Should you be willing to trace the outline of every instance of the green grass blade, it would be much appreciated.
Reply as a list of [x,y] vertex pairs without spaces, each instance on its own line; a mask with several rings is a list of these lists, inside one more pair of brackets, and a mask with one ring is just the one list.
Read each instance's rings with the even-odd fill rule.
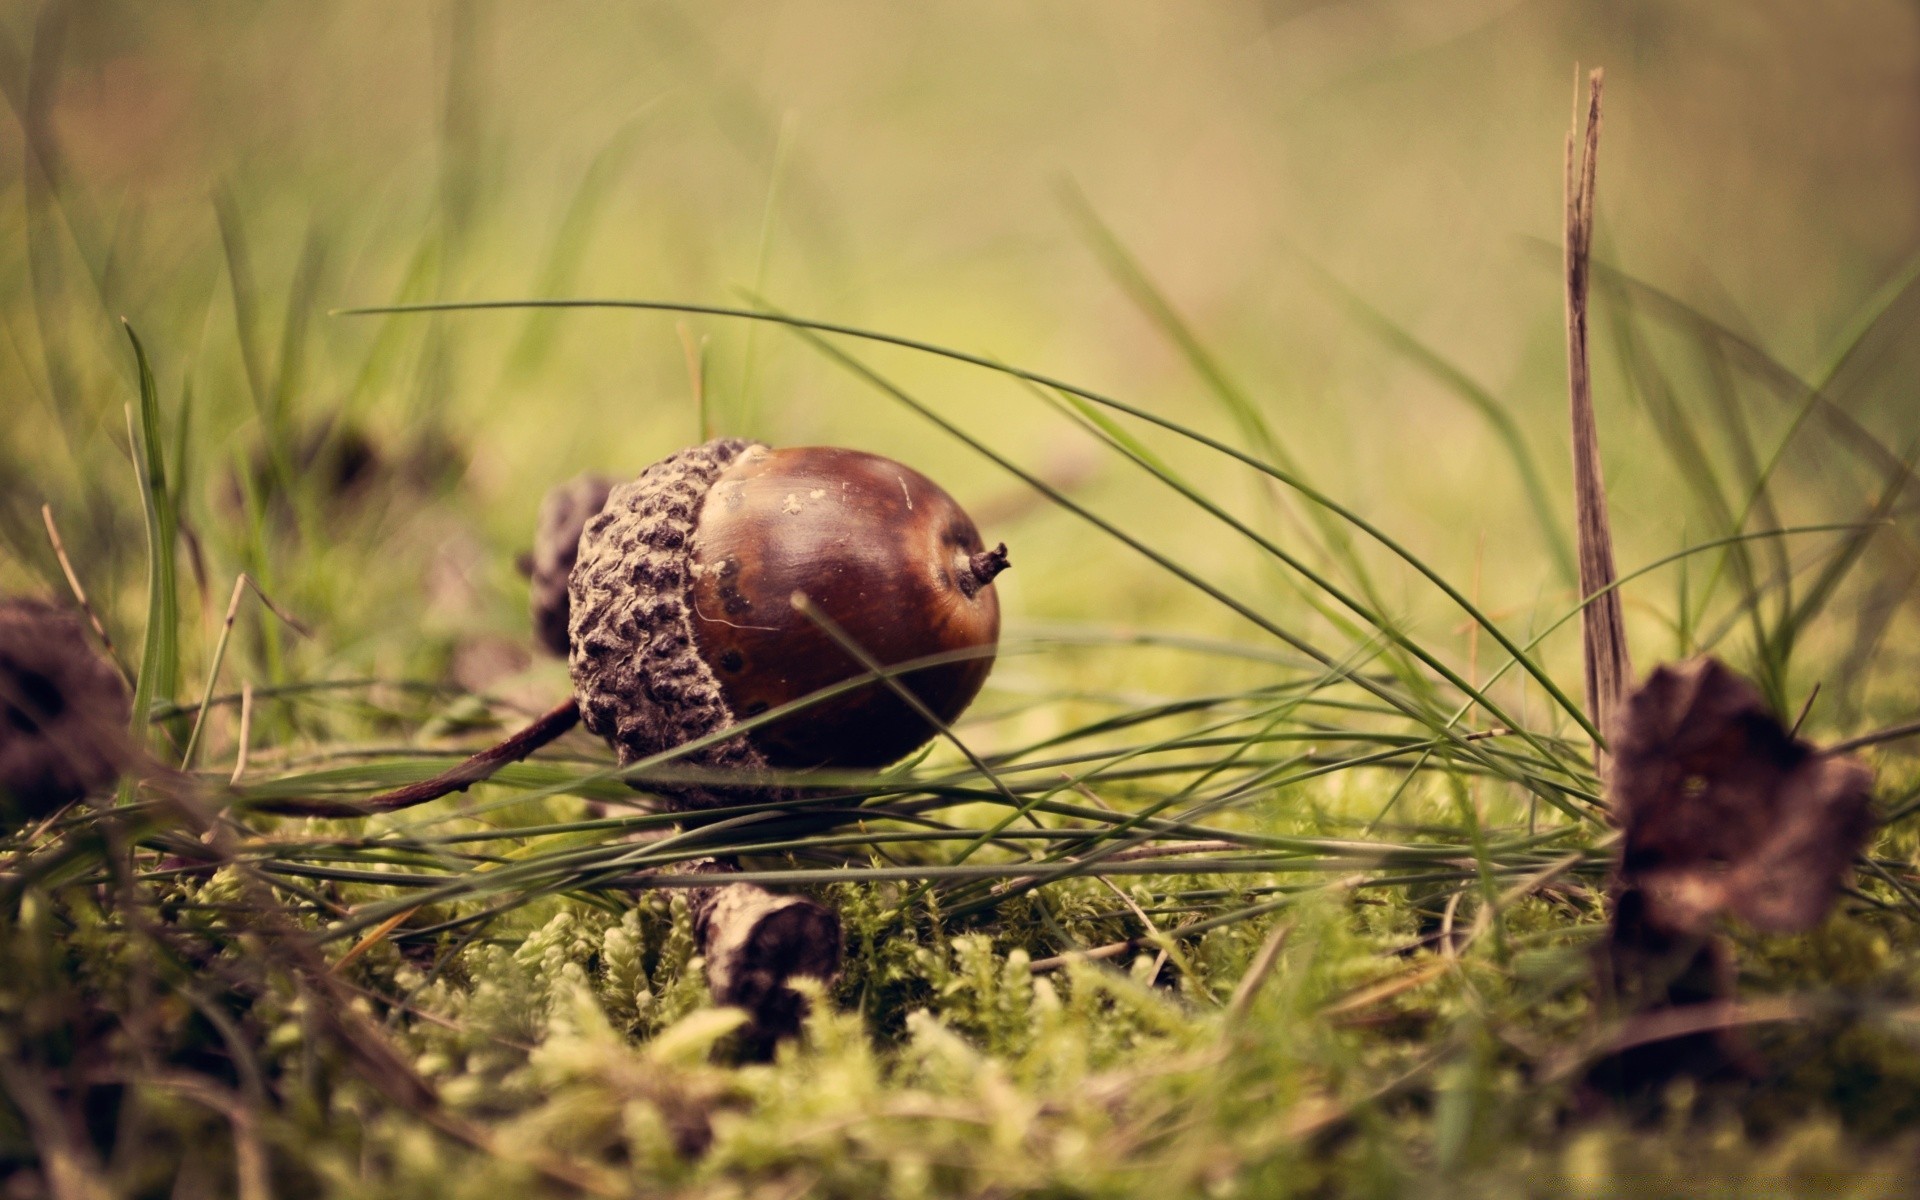
[[136,359],[139,384],[139,411],[137,424],[129,413],[133,450],[140,490],[148,550],[148,594],[146,632],[132,710],[132,733],[144,746],[151,736],[150,716],[156,704],[173,702],[178,681],[178,614],[175,551],[177,520],[167,485],[157,386],[143,345],[130,324],[124,325]]
[[[1598,736],[1582,708],[1490,618],[1429,565],[1371,522],[1296,476],[1231,445],[1136,406],[1044,374],[1010,366],[979,355],[910,338],[842,324],[796,317],[766,310],[670,301],[595,299],[440,302],[361,307],[338,310],[339,315],[376,315],[462,311],[499,311],[544,307],[691,313],[779,323],[794,329],[848,337],[909,349],[996,372],[1070,394],[1159,427],[1233,459],[1292,488],[1372,538],[1416,570],[1520,662],[1548,696],[1590,736]],[[1004,467],[1059,504],[1092,519],[1088,513],[1055,488],[982,449]],[[1330,660],[1316,653],[1315,660],[1325,666]]]
[[276,427],[269,409],[270,390],[268,369],[258,333],[258,295],[249,249],[237,204],[228,188],[220,187],[214,191],[212,201],[225,259],[235,317],[237,342],[251,397],[266,429],[271,433]]
[[[640,134],[660,103],[657,99],[648,103],[601,147],[588,165],[554,233],[536,290],[543,295],[557,295],[571,289],[591,246],[593,236],[615,187],[632,161],[640,141]],[[546,312],[531,313],[508,356],[505,373],[509,379],[527,379],[545,362],[553,344],[557,314]]]
[[[1119,239],[1100,219],[1078,190],[1068,189],[1065,194],[1068,209],[1096,255],[1129,298],[1177,348],[1262,461],[1273,463],[1294,477],[1305,479],[1303,470],[1281,442],[1250,393],[1233,378]],[[1376,591],[1369,571],[1355,550],[1349,531],[1320,506],[1310,506],[1306,512],[1329,551],[1375,610],[1385,606]]]
[[1915,463],[1920,460],[1920,450],[1916,450],[1896,473],[1892,474],[1860,523],[1860,528],[1849,536],[1838,554],[1832,556],[1797,605],[1785,614],[1768,636],[1765,648],[1765,659],[1774,672],[1778,691],[1769,697],[1784,714],[1786,709],[1785,694],[1786,671],[1794,648],[1802,632],[1827,604],[1846,577],[1857,564],[1873,537],[1888,524],[1888,517],[1912,476]]
[[1508,407],[1461,369],[1347,287],[1313,260],[1302,258],[1319,283],[1341,301],[1355,319],[1387,345],[1424,371],[1481,415],[1506,448],[1519,477],[1544,542],[1553,557],[1562,582],[1571,588],[1578,582],[1573,551],[1524,435]]

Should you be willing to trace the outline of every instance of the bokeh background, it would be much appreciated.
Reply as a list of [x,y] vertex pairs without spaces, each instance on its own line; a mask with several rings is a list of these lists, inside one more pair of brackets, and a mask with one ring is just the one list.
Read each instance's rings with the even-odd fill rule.
[[[0,13],[0,585],[61,592],[38,512],[47,502],[108,619],[137,647],[146,562],[124,410],[136,393],[124,317],[155,360],[201,628],[216,629],[234,572],[247,569],[317,636],[254,625],[235,661],[257,677],[375,673],[561,688],[561,668],[529,659],[518,553],[545,487],[587,468],[628,473],[700,436],[689,358],[699,358],[710,425],[784,444],[837,441],[903,458],[941,481],[1014,548],[1004,590],[1015,631],[1073,622],[1252,638],[1251,627],[1076,521],[778,327],[610,311],[340,317],[339,307],[446,299],[616,295],[737,305],[756,294],[788,311],[915,336],[1060,376],[1244,444],[1246,433],[1113,259],[1122,246],[1313,481],[1383,526],[1521,633],[1564,611],[1573,596],[1545,526],[1571,529],[1559,243],[1563,143],[1581,70],[1607,69],[1597,253],[1810,381],[1884,308],[1846,372],[1843,405],[1897,457],[1920,432],[1901,280],[1920,241],[1920,9],[1908,2],[1383,0],[1305,2],[605,3],[19,0]],[[1704,470],[1737,512],[1748,480],[1793,423],[1797,404],[1692,321],[1605,293],[1595,325],[1601,429],[1624,568],[1728,531],[1697,485]],[[1316,637],[1340,640],[1264,559],[1007,379],[902,351],[849,346],[878,370],[1095,508]],[[1833,652],[1894,679],[1911,673],[1898,633],[1919,560],[1899,529],[1876,540],[1827,634]],[[1796,437],[1778,472],[1778,521],[1854,521],[1888,479],[1816,420]],[[1175,438],[1142,433],[1167,462],[1314,559],[1342,569],[1296,503]],[[1394,615],[1460,662],[1477,653],[1455,613],[1404,567],[1362,546]],[[1642,661],[1691,648],[1672,571],[1628,594]],[[1065,653],[1004,664],[1003,689],[1066,671],[1144,687],[1153,670]],[[1462,397],[1464,379],[1511,417],[1551,505],[1543,524],[1497,423]],[[1699,463],[1674,450],[1674,405],[1699,424]],[[1549,656],[1578,672],[1571,626]],[[1411,338],[1459,373],[1408,353]]]

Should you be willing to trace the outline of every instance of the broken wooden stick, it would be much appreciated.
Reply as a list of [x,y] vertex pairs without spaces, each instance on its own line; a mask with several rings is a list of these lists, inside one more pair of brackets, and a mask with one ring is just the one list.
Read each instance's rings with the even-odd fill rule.
[[[766,1060],[779,1040],[797,1034],[808,1007],[807,997],[790,985],[793,978],[806,977],[828,984],[838,975],[842,954],[842,933],[838,915],[806,896],[774,893],[751,883],[733,883],[692,889],[688,897],[696,936],[704,954],[710,991],[716,1003],[742,1008],[750,1018],[740,1035],[741,1052],[749,1059]],[[738,869],[730,863],[710,859],[691,868],[697,873],[723,875]]]

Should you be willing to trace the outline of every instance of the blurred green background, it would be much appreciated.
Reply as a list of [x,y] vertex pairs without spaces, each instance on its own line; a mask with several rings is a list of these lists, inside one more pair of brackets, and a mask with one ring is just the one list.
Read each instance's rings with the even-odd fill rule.
[[[52,1],[0,11],[0,506],[0,586],[63,592],[37,511],[47,502],[123,645],[138,646],[146,561],[123,407],[135,396],[123,316],[153,354],[195,577],[186,605],[210,636],[241,568],[316,630],[312,640],[255,628],[237,660],[249,678],[385,672],[492,686],[526,668],[525,590],[512,569],[545,488],[585,468],[628,473],[699,436],[687,348],[702,347],[712,423],[780,444],[836,441],[905,459],[942,482],[1014,548],[1003,590],[1016,630],[1064,620],[1254,637],[1237,619],[1078,523],[778,327],[610,311],[337,317],[336,307],[443,299],[623,295],[737,305],[754,292],[787,311],[920,337],[1073,380],[1243,444],[1243,432],[1174,340],[1116,277],[1074,194],[1131,254],[1314,481],[1386,528],[1520,633],[1565,610],[1573,595],[1498,427],[1403,344],[1415,337],[1511,414],[1562,529],[1571,529],[1559,243],[1562,155],[1579,65],[1607,69],[1597,253],[1814,380],[1869,314],[1886,311],[1844,373],[1846,410],[1899,458],[1917,435],[1910,314],[1891,299],[1920,240],[1920,9],[1910,3],[1402,0],[1193,4],[1099,3],[296,3]],[[1601,430],[1624,568],[1729,531],[1698,485],[1706,477],[1738,512],[1747,481],[1792,424],[1797,406],[1718,342],[1616,297],[1595,321]],[[1341,641],[1243,541],[1176,500],[1007,379],[903,351],[850,347],[892,379],[1154,544],[1337,649]],[[1918,563],[1908,519],[1872,544],[1813,680],[1841,653],[1904,680],[1912,654],[1896,635]],[[1776,478],[1779,522],[1857,520],[1888,478],[1816,420],[1792,443]],[[1317,528],[1247,472],[1160,434],[1148,437],[1168,463],[1320,562]],[[1478,653],[1438,594],[1373,548],[1361,548],[1393,613],[1458,662]],[[1690,648],[1671,571],[1628,592],[1641,664]],[[1002,666],[1003,688],[1061,669],[1148,687],[1153,676],[1069,655]],[[1696,463],[1652,396],[1667,395],[1704,430]],[[1579,649],[1570,625],[1550,651],[1571,683]],[[532,663],[529,691],[563,687],[559,665]]]

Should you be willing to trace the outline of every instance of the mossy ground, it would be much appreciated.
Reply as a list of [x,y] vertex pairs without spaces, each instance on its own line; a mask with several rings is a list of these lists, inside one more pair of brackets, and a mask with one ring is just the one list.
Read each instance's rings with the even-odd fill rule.
[[[1902,5],[1291,4],[805,5],[379,3],[162,6],[44,0],[0,18],[0,588],[66,597],[40,506],[155,709],[140,733],[159,764],[107,804],[8,837],[0,886],[0,1190],[11,1196],[813,1196],[1888,1195],[1920,1190],[1920,847],[1913,740],[1869,747],[1885,827],[1828,921],[1798,938],[1729,930],[1755,1073],[1612,1095],[1585,1078],[1620,1027],[1596,1006],[1590,951],[1606,920],[1607,831],[1573,706],[1581,670],[1572,584],[1559,257],[1560,165],[1573,62],[1608,66],[1594,327],[1598,416],[1623,572],[1627,622],[1639,664],[1720,652],[1821,743],[1911,721],[1916,703],[1915,329],[1914,18]],[[459,798],[358,821],[267,816],[275,800],[360,798],[428,776],[566,695],[565,668],[536,654],[515,566],[545,488],[588,469],[624,475],[712,432],[885,452],[938,479],[1012,552],[1001,660],[960,732],[1007,791],[948,746],[853,789],[872,815],[749,858],[813,891],[846,922],[847,960],[802,1037],[764,1065],[734,1062],[676,893],[609,883],[610,862],[667,825],[580,733]],[[329,310],[399,301],[629,296],[760,306],[938,340],[987,365],[698,313],[542,311],[350,317]],[[1023,888],[1055,858],[1119,848],[1145,810],[1190,822],[1154,836],[1206,847]],[[918,401],[1102,520],[1103,534],[912,411]],[[225,639],[229,590],[243,571],[298,629],[246,596]],[[1292,485],[1311,484],[1398,541],[1391,548]],[[992,371],[1005,362],[1082,383],[1080,394]],[[1119,416],[1082,392],[1120,398],[1180,428]],[[134,329],[155,371],[143,390],[125,330]],[[1140,941],[1096,962],[1066,952]]]

